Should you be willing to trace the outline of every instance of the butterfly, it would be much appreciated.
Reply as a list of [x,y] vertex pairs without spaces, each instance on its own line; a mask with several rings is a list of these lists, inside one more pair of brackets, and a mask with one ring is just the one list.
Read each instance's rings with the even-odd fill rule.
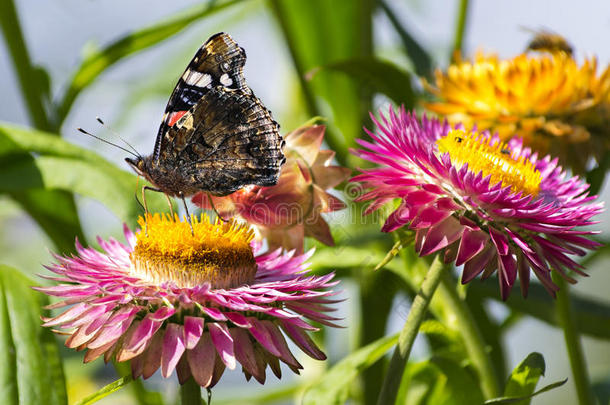
[[247,86],[243,72],[246,59],[246,52],[227,33],[217,33],[209,38],[199,49],[180,78],[169,99],[156,139],[152,155],[125,159],[130,166],[154,186],[146,188],[165,193],[167,196],[184,198],[201,191],[217,196],[228,195],[248,185],[271,186],[277,184],[281,166],[286,160],[282,151],[284,142],[279,132],[279,124],[272,118],[271,113]]

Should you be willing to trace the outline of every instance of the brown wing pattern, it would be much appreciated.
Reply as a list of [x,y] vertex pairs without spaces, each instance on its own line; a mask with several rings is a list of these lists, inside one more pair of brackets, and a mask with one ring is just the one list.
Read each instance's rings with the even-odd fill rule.
[[218,33],[208,39],[197,52],[180,78],[169,99],[162,122],[158,131],[153,156],[158,159],[163,145],[163,136],[175,122],[177,118],[186,112],[194,105],[212,88],[220,86],[230,89],[238,89],[245,93],[252,93],[246,84],[243,69],[246,59],[245,50],[237,45],[230,35],[223,33]]
[[226,195],[250,184],[266,186],[276,184],[281,166],[285,161],[282,151],[283,141],[279,133],[279,125],[273,119],[270,113],[251,92],[246,92],[216,86],[208,90],[200,100],[165,133],[164,138],[167,147],[162,148],[160,158],[181,168],[190,187],[206,190],[216,195]]

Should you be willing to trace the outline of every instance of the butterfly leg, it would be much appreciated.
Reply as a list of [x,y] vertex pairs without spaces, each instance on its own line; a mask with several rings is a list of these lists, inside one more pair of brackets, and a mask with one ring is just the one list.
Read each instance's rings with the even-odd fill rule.
[[187,220],[191,229],[191,233],[194,237],[194,229],[192,225],[191,218],[188,209],[185,199],[184,194],[181,192],[180,191],[179,195],[182,200],[185,209]]
[[229,221],[225,220],[217,210],[214,204],[214,202],[211,193],[207,192],[207,196],[211,206],[218,218],[223,222],[227,222]]
[[149,235],[147,233],[147,218],[149,214],[149,213],[146,200],[146,190],[148,190],[158,192],[162,192],[162,190],[155,188],[147,186],[143,186],[142,189],[142,196],[143,204],[145,212],[145,235]]
[[174,220],[176,220],[175,215],[173,210],[173,206],[170,198],[168,194],[165,194],[165,196],[166,198],[170,209],[171,217]]

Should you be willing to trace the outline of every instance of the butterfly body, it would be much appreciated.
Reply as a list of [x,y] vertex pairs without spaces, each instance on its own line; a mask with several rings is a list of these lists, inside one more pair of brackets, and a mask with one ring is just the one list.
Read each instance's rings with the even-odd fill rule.
[[169,100],[162,123],[159,129],[153,153],[149,156],[125,159],[136,172],[144,177],[159,190],[171,196],[187,196],[203,191],[220,196],[229,194],[247,185],[271,186],[277,183],[281,166],[285,160],[282,150],[284,142],[279,133],[279,126],[270,113],[245,83],[243,68],[246,58],[244,50],[237,45],[229,35],[221,33],[213,36],[200,48],[180,79]]

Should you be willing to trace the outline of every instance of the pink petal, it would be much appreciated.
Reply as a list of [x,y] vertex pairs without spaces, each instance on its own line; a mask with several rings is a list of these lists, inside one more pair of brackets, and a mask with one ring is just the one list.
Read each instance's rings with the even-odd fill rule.
[[211,339],[215,346],[221,359],[230,370],[234,369],[236,365],[234,350],[233,340],[226,324],[213,322],[207,324]]
[[265,382],[265,368],[260,366],[260,362],[257,361],[250,336],[246,330],[238,328],[230,328],[230,332],[234,340],[235,354],[237,360],[249,374],[253,376],[262,384]]
[[286,333],[293,341],[297,346],[307,354],[313,358],[319,360],[325,360],[326,356],[303,330],[300,329],[281,319],[279,322]]
[[164,336],[165,330],[161,330],[154,334],[152,338],[148,348],[142,355],[144,358],[144,364],[143,371],[142,375],[144,379],[147,379],[153,375],[161,365],[161,360]]
[[273,322],[266,320],[261,321],[270,334],[273,341],[275,347],[279,350],[281,354],[279,357],[285,362],[290,365],[300,368],[302,368],[298,361],[294,357],[290,351],[287,344],[285,339],[278,327]]
[[257,319],[253,317],[248,317],[249,321],[252,323],[252,327],[248,330],[257,341],[267,350],[271,353],[276,356],[280,356],[281,354],[278,348],[277,349],[273,343],[273,340],[269,332],[265,326]]
[[468,261],[482,251],[489,239],[486,233],[480,230],[474,230],[468,227],[465,227],[460,243],[456,260],[455,265],[459,266]]
[[211,383],[214,370],[214,365],[216,356],[216,352],[209,333],[205,331],[196,346],[191,350],[187,350],[187,357],[191,373],[196,382],[203,387],[208,387]]
[[170,376],[181,358],[185,350],[184,337],[182,326],[174,323],[169,323],[166,328],[163,344],[161,362],[162,375],[166,378]]
[[184,321],[184,340],[186,349],[193,349],[199,340],[203,332],[204,323],[204,319],[199,317],[185,316]]

